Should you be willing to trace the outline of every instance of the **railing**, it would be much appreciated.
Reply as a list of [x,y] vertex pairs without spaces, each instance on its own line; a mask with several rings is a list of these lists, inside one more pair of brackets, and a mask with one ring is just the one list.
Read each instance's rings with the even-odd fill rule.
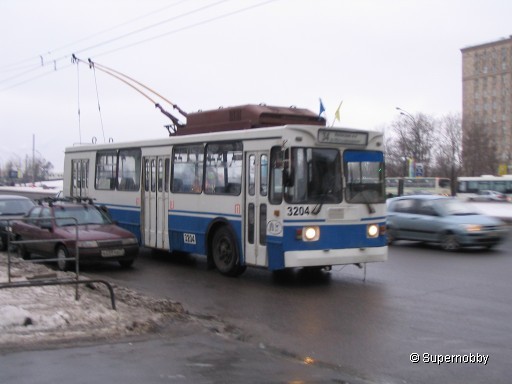
[[[55,238],[44,240],[23,240],[13,239],[13,235],[10,223],[15,220],[20,221],[26,221],[26,218],[18,219],[6,219],[7,243],[7,282],[0,282],[0,289],[9,288],[32,287],[55,285],[75,285],[75,300],[79,300],[78,285],[83,284],[101,283],[105,285],[109,291],[111,301],[112,309],[116,310],[115,296],[114,291],[110,283],[104,280],[96,279],[80,279],[79,266],[78,228],[77,218],[69,217],[63,219],[70,219],[74,222],[75,232],[75,252],[74,257],[58,258],[49,258],[34,260],[25,260],[20,258],[19,262],[26,262],[39,263],[43,262],[74,261],[75,267],[75,279],[58,277],[45,279],[36,279],[24,281],[12,281],[11,266],[12,262],[11,257],[12,245],[18,247],[24,244],[50,242],[52,243],[65,242],[69,243],[69,239],[63,239]],[[55,219],[55,217],[46,217],[42,218],[30,218],[31,221],[38,221]]]

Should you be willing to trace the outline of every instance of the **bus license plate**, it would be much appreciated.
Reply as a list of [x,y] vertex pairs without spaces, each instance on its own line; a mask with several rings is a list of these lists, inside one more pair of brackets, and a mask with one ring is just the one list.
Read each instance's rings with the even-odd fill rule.
[[109,257],[124,256],[125,252],[125,250],[123,249],[114,249],[112,250],[101,250],[101,256],[104,257]]

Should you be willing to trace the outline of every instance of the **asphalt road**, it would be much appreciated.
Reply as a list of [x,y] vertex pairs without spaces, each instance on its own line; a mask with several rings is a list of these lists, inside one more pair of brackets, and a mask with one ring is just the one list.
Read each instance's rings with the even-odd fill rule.
[[[306,273],[298,271],[277,274],[250,268],[240,278],[227,278],[207,268],[204,260],[198,257],[176,257],[144,251],[132,270],[121,270],[116,265],[88,268],[86,272],[156,297],[165,297],[181,302],[188,311],[199,316],[217,318],[237,331],[239,349],[233,351],[230,343],[223,352],[219,346],[210,346],[202,352],[213,356],[225,355],[226,361],[243,361],[238,370],[226,368],[224,379],[217,373],[201,377],[207,382],[292,382],[292,372],[299,373],[305,367],[301,360],[318,368],[298,375],[306,382],[339,382],[343,380],[379,383],[510,383],[509,363],[512,357],[512,308],[510,299],[512,262],[511,246],[512,240],[510,235],[508,241],[492,251],[477,250],[449,253],[432,246],[401,242],[391,247],[388,262],[368,265],[365,281],[363,271],[353,266],[336,267],[329,273]],[[144,350],[133,363],[155,370],[173,358],[180,362],[178,348],[183,356],[200,343],[194,341],[194,331],[177,333],[182,336],[188,332],[192,339],[176,339],[175,348],[169,350],[169,344],[152,340],[138,346]],[[124,375],[126,360],[134,359],[130,353],[131,345],[96,346],[94,351],[72,350],[72,355],[102,356],[101,362],[109,361],[122,366]],[[187,367],[193,373],[165,376],[179,382],[199,382],[191,365]],[[257,351],[273,351],[268,365],[263,364]],[[413,354],[418,354],[419,362],[412,363]],[[56,364],[47,354],[49,360],[46,365]],[[116,347],[119,352],[107,358]]]
[[[277,274],[249,268],[244,275],[235,279],[223,277],[213,270],[207,270],[204,260],[193,257],[171,258],[166,254],[147,254],[138,261],[134,270],[129,272],[114,268],[95,272],[153,296],[164,296],[180,302],[192,313],[215,316],[240,329],[248,342],[268,346],[330,366],[337,367],[356,376],[380,382],[432,382],[430,378],[439,378],[445,382],[509,382],[508,365],[512,356],[512,307],[510,303],[512,258],[510,240],[493,251],[476,250],[449,253],[432,246],[403,242],[391,247],[388,262],[368,265],[365,281],[363,271],[353,266],[337,267],[329,273],[306,273],[299,271]],[[487,364],[431,363],[439,355],[460,355],[469,360],[480,355],[489,355]],[[413,352],[420,355],[420,363],[411,363],[410,356]]]

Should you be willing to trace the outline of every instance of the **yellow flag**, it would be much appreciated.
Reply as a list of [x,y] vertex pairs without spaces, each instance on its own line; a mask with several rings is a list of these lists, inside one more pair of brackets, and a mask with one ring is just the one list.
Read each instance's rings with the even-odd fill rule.
[[340,109],[343,102],[344,101],[341,101],[335,113],[335,122],[336,120],[340,121]]

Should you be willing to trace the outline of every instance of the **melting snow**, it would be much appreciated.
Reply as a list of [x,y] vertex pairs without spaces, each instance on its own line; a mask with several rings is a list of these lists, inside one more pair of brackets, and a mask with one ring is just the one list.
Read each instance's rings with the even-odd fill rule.
[[[122,287],[114,287],[117,310],[112,310],[109,293],[102,283],[91,286],[79,284],[79,300],[75,300],[75,286],[64,285],[23,288],[14,288],[0,289],[0,349],[27,343],[56,342],[66,342],[76,339],[106,338],[110,339],[128,335],[140,334],[156,329],[164,319],[170,316],[182,316],[184,312],[180,304],[165,300],[157,300],[145,297]],[[13,255],[11,269],[12,281],[24,281],[38,275],[56,274],[58,278],[74,278],[74,274],[54,271],[43,265],[22,261]],[[7,254],[0,251],[0,283],[7,283]]]

